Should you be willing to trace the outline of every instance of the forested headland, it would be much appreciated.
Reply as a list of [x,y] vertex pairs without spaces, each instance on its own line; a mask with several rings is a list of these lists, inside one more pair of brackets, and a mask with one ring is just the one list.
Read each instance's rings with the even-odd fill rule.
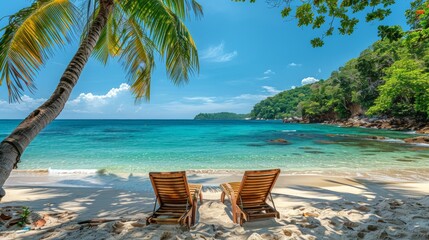
[[424,127],[429,119],[429,43],[425,41],[415,41],[405,38],[397,41],[383,40],[378,41],[362,52],[359,57],[350,60],[337,70],[333,72],[328,79],[279,93],[256,104],[250,114],[253,119],[287,119],[293,117],[302,117],[302,121],[310,123],[343,121],[352,118],[394,119],[399,123],[419,125],[416,128]]
[[195,120],[244,120],[247,118],[249,118],[249,114],[241,114],[226,112],[221,112],[219,113],[201,113],[195,116],[194,119]]

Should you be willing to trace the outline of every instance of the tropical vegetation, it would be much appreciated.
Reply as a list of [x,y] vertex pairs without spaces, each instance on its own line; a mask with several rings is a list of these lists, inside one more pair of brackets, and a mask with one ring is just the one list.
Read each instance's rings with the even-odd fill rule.
[[383,40],[378,41],[369,48],[363,51],[360,56],[347,62],[344,66],[333,72],[327,80],[282,92],[255,105],[251,113],[251,118],[278,119],[293,116],[299,116],[310,122],[320,122],[328,120],[343,119],[358,115],[394,117],[401,118],[410,118],[422,121],[429,121],[429,43],[425,41],[412,42],[409,38],[402,38],[397,41]]
[[228,112],[221,112],[217,113],[200,113],[194,117],[194,120],[244,120],[247,118],[249,118],[249,114],[240,114]]

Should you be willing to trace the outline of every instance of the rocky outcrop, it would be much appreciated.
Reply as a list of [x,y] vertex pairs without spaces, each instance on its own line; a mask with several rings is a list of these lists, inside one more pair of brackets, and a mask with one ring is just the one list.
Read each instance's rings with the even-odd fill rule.
[[329,124],[333,124],[338,125],[344,127],[361,127],[381,129],[400,130],[407,130],[416,131],[419,133],[429,133],[429,123],[406,118],[402,119],[394,118],[375,118],[357,117],[353,117],[355,118],[350,118],[346,120],[338,120],[326,121],[322,123]]
[[283,119],[283,123],[303,123],[303,119],[299,117],[288,117],[290,118],[285,118]]
[[418,143],[429,144],[429,137],[427,136],[418,136],[420,137],[416,137],[404,139],[405,142],[408,143]]
[[424,127],[426,128],[423,128],[417,131],[417,133],[422,134],[429,134],[429,127]]

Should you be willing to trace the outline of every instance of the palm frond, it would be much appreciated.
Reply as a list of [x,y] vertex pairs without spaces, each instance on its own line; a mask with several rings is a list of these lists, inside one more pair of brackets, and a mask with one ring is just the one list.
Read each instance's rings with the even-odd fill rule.
[[121,50],[120,47],[120,38],[123,33],[123,17],[121,13],[118,8],[114,8],[113,14],[110,15],[105,27],[104,27],[102,31],[99,39],[95,47],[93,52],[93,56],[94,56],[104,64],[106,64],[109,58],[110,57],[114,57],[119,55]]
[[[176,16],[175,12],[182,12],[177,10],[177,6],[183,6],[178,3],[174,4],[173,10],[169,8],[173,3],[166,4],[165,2],[173,2],[173,0],[169,1],[155,0],[123,0],[121,3],[123,8],[129,16],[140,20],[144,25],[161,56],[165,56],[166,66],[168,76],[176,85],[187,81],[191,75],[199,70],[198,55],[195,43],[186,27],[183,23],[180,14]],[[185,16],[188,16],[188,8],[184,7]],[[181,0],[186,7],[186,0]],[[197,4],[190,4],[191,8]]]
[[140,22],[135,19],[131,18],[124,23],[124,31],[121,38],[121,48],[122,50],[120,59],[125,70],[128,74],[128,79],[131,84],[132,91],[138,101],[143,98],[150,100],[150,91],[151,75],[155,67],[154,54],[156,50],[154,43],[151,40],[146,34]]
[[74,27],[78,22],[78,12],[76,7],[68,0],[35,0],[32,5],[21,10],[9,18],[9,24],[1,29],[4,32],[0,39],[0,86],[4,80],[8,88],[9,98],[10,101],[19,101],[21,95],[24,90],[24,85],[30,90],[34,89],[34,85],[33,80],[38,70],[53,53],[53,51],[71,41],[76,33]]
[[186,19],[186,18],[190,17],[190,12],[193,12],[196,17],[199,17],[203,15],[202,6],[195,0],[163,0],[162,2],[177,16],[182,19]]

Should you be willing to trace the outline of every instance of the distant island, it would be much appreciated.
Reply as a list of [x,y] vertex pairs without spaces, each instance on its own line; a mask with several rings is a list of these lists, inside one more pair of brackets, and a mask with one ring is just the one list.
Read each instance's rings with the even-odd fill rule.
[[246,120],[250,119],[250,115],[248,114],[240,114],[228,112],[221,112],[217,113],[200,113],[194,117],[194,120]]

